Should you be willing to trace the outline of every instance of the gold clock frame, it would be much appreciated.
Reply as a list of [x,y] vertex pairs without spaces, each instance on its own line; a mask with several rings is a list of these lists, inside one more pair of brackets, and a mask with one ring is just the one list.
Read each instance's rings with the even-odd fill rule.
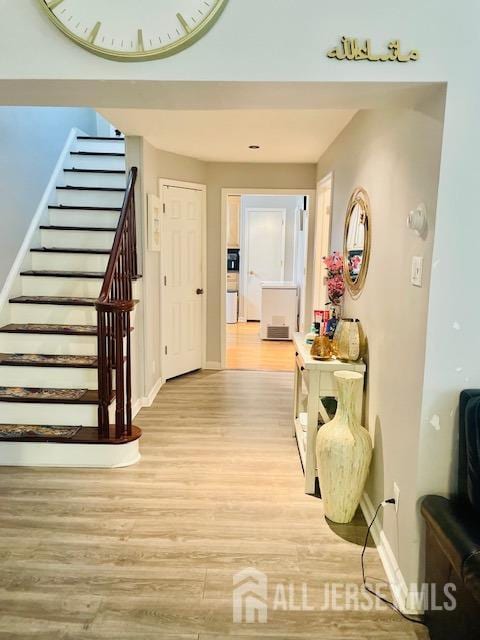
[[[371,208],[369,196],[366,190],[361,187],[357,187],[352,194],[348,203],[344,229],[343,255],[344,265],[344,277],[345,283],[353,299],[355,299],[359,297],[364,287],[369,265],[371,246]],[[354,210],[357,205],[360,206],[365,217],[365,245],[361,269],[357,280],[353,281],[350,275],[348,263],[348,251],[347,244],[350,221]]]
[[216,5],[205,20],[196,28],[189,31],[183,37],[167,46],[149,51],[143,51],[115,52],[104,48],[89,42],[73,33],[62,23],[48,6],[45,0],[37,0],[43,10],[47,15],[51,22],[65,35],[75,43],[90,52],[101,57],[114,61],[129,62],[138,62],[165,58],[173,55],[189,47],[199,40],[216,22],[227,5],[228,0],[216,0]]

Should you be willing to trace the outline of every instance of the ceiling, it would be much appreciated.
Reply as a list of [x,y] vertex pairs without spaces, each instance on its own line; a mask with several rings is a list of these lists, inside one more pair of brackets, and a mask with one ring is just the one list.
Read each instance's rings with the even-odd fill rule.
[[[316,162],[356,113],[354,109],[245,109],[223,110],[166,110],[144,109],[100,109],[101,114],[125,134],[145,137],[153,146],[163,150],[212,162],[312,163]],[[250,150],[249,145],[260,145],[260,150]]]

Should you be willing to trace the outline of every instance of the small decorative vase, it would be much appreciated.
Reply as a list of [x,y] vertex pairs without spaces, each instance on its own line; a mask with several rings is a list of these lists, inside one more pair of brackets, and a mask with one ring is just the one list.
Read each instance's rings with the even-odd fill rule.
[[343,361],[349,361],[353,362],[357,361],[362,357],[364,349],[364,334],[358,319],[346,318],[342,318],[337,327],[334,338],[335,346],[335,350],[337,358]]
[[372,455],[372,444],[369,432],[360,424],[356,411],[358,396],[363,391],[363,375],[355,372],[337,371],[334,375],[338,388],[338,407],[334,419],[319,429],[316,444],[317,462],[320,486],[326,518],[336,523],[350,523],[358,507],[368,474]]

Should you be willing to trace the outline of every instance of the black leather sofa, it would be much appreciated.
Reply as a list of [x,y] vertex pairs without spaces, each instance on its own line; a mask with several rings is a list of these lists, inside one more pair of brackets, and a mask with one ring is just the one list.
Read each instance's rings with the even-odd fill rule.
[[456,608],[452,611],[428,609],[425,616],[432,640],[480,640],[480,390],[465,390],[460,394],[458,493],[455,498],[450,499],[433,495],[426,496],[421,503],[421,512],[426,522],[426,583],[436,584],[436,592],[441,595],[446,584],[453,583],[455,587]]

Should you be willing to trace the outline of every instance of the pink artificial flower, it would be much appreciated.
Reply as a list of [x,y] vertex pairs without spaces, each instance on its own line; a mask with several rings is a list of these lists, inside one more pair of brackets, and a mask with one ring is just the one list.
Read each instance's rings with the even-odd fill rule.
[[327,289],[330,302],[335,305],[339,305],[345,292],[345,285],[343,275],[343,269],[344,265],[343,258],[339,252],[333,252],[332,254],[323,258],[323,261],[327,269]]
[[330,274],[334,275],[343,272],[343,259],[339,252],[333,252],[332,254],[323,258],[324,263],[326,267]]

